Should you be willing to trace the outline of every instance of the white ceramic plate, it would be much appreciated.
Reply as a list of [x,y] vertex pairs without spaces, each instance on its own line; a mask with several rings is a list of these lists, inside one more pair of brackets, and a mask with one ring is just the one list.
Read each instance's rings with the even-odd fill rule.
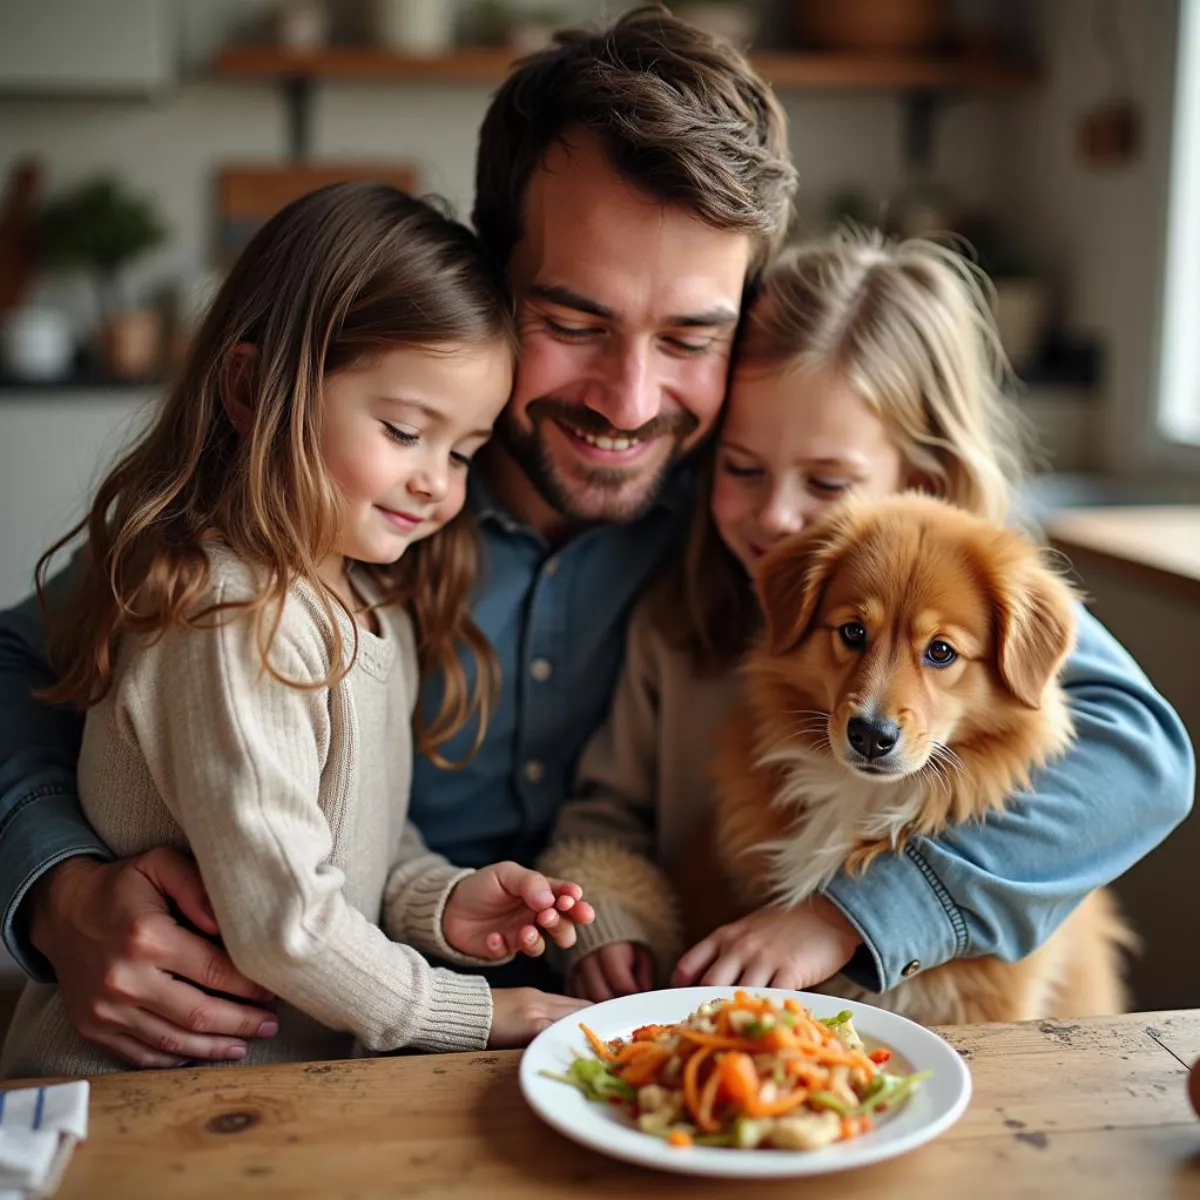
[[745,989],[780,1002],[793,996],[819,1017],[830,1017],[848,1007],[854,1014],[854,1023],[868,1049],[886,1045],[895,1054],[887,1069],[900,1075],[930,1069],[934,1074],[895,1112],[878,1117],[874,1131],[817,1151],[743,1150],[697,1146],[679,1149],[635,1129],[613,1109],[586,1099],[578,1089],[540,1075],[543,1070],[564,1074],[576,1056],[592,1054],[578,1024],[581,1019],[603,1040],[625,1037],[642,1024],[679,1022],[707,1000],[732,997],[735,989],[694,987],[627,996],[595,1005],[546,1029],[527,1049],[520,1064],[520,1084],[525,1097],[541,1118],[564,1135],[598,1152],[651,1168],[689,1174],[742,1178],[755,1178],[822,1174],[876,1163],[910,1151],[940,1135],[961,1116],[971,1097],[971,1077],[959,1054],[939,1036],[905,1018],[877,1008],[822,995],[771,989]]

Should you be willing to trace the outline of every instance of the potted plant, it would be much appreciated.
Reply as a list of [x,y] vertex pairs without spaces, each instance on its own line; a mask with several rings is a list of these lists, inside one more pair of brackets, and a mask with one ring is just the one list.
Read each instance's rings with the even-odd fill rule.
[[152,200],[132,193],[114,178],[100,176],[47,203],[38,221],[39,246],[45,263],[62,269],[86,271],[91,276],[99,305],[101,361],[106,372],[118,378],[146,378],[158,368],[162,337],[162,318],[157,311],[128,304],[122,277],[129,266],[164,242],[168,232]]

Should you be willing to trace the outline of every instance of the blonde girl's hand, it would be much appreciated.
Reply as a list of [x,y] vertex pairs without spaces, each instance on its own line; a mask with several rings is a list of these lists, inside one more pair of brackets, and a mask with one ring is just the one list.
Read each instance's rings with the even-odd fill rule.
[[474,872],[455,885],[443,914],[443,936],[457,952],[475,957],[501,959],[520,952],[535,957],[545,951],[545,934],[560,948],[570,948],[576,941],[576,925],[591,924],[595,913],[577,884],[549,877],[513,862],[501,862]]
[[840,910],[824,896],[816,895],[794,909],[764,908],[720,928],[685,953],[676,966],[671,982],[672,986],[723,986],[774,987],[801,990],[820,984],[843,968],[853,955],[862,938]]
[[653,959],[644,945],[632,942],[619,942],[606,945],[590,953],[574,964],[568,973],[566,990],[569,994],[594,1002],[601,1002],[615,997],[649,991],[654,987]]
[[588,1006],[588,1001],[543,992],[533,988],[499,988],[492,991],[493,1017],[488,1042],[490,1048],[516,1048],[526,1046],[534,1037],[559,1019],[571,1015]]

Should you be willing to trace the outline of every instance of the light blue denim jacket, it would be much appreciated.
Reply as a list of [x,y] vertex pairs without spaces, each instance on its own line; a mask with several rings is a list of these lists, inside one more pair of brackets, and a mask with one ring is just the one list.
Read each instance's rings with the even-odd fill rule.
[[[1018,796],[1006,814],[934,839],[915,838],[903,856],[879,858],[860,878],[837,877],[827,893],[861,931],[865,944],[848,972],[873,991],[894,986],[913,962],[922,970],[960,956],[1023,957],[1045,939],[1088,891],[1115,878],[1164,839],[1189,811],[1194,787],[1193,751],[1179,719],[1113,638],[1085,613],[1079,645],[1065,672],[1079,739],[1066,757],[1038,776],[1035,803]],[[460,771],[446,772],[425,761],[416,763],[410,814],[431,848],[468,867],[511,857],[529,863],[543,847],[559,804],[570,795],[580,753],[607,713],[621,663],[628,617],[637,595],[684,533],[693,500],[688,478],[680,475],[654,509],[634,524],[596,526],[556,550],[497,506],[474,477],[468,497],[483,534],[484,569],[473,616],[496,651],[502,670],[502,698],[479,753]],[[0,616],[0,911],[6,945],[31,976],[48,979],[48,966],[22,936],[18,908],[29,887],[51,866],[76,854],[111,857],[79,812],[74,769],[83,725],[78,715],[34,700],[30,692],[50,681],[38,606],[31,601]],[[442,752],[461,759],[474,736],[468,728]],[[435,712],[440,695],[434,679],[422,702]]]

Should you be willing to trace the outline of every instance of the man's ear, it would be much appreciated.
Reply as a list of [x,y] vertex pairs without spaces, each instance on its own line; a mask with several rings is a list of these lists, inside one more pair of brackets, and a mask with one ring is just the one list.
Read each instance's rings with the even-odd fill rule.
[[767,651],[776,655],[784,653],[798,645],[808,633],[815,616],[823,590],[846,545],[846,520],[837,516],[814,527],[786,539],[767,554],[755,570],[755,584],[764,617]]
[[1036,551],[1030,548],[1026,560],[997,584],[997,668],[1006,687],[1025,707],[1039,709],[1045,688],[1057,674],[1073,647],[1076,633],[1075,594],[1068,584],[1044,565]]
[[240,438],[248,438],[253,422],[253,396],[257,354],[255,347],[245,342],[234,345],[222,365],[220,380],[220,398],[225,412]]

